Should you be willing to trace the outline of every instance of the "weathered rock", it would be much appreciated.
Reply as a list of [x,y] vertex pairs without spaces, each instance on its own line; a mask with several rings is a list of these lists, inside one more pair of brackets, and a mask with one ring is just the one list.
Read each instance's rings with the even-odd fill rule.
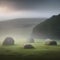
[[30,43],[34,43],[35,42],[33,38],[30,38],[28,42]]
[[35,47],[29,44],[25,44],[27,45],[24,45],[24,49],[33,49]]
[[47,39],[45,42],[45,45],[57,45],[57,42],[54,40]]
[[14,45],[14,39],[10,37],[8,37],[4,40],[3,45]]

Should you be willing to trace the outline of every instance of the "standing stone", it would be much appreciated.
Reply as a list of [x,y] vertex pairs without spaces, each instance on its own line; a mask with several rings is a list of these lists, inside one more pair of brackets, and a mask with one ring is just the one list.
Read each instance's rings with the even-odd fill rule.
[[30,43],[34,43],[34,39],[32,38],[30,38],[28,42]]
[[34,47],[34,46],[30,44],[26,44],[25,46],[24,44],[24,49],[33,49]]
[[10,37],[8,37],[4,40],[3,45],[14,45],[14,39]]
[[57,45],[57,42],[54,40],[47,39],[45,42],[45,45]]

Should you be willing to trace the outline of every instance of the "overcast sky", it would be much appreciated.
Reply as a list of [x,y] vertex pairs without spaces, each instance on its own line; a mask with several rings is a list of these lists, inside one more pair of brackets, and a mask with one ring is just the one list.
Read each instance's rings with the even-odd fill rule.
[[60,0],[0,0],[0,20],[8,19],[17,18],[34,18],[47,17],[49,18],[50,17],[53,15],[56,15],[60,13]]

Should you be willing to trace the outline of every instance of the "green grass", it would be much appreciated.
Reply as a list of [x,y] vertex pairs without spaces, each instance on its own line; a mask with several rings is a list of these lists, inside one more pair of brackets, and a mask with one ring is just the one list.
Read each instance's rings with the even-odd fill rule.
[[22,45],[16,44],[18,45],[10,46],[2,46],[1,44],[0,49],[0,58],[3,59],[18,59],[19,58],[21,60],[30,60],[28,59],[33,60],[41,60],[39,59],[44,60],[58,60],[56,59],[60,60],[60,44],[58,40],[58,45],[56,46],[50,46],[44,45],[44,41],[37,41],[34,43],[31,44],[36,48],[34,49],[25,49],[23,48],[24,44],[22,42]]

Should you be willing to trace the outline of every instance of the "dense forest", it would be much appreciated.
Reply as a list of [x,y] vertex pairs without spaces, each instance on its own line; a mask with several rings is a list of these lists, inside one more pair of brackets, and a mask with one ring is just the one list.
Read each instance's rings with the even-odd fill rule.
[[34,26],[33,32],[33,36],[36,37],[42,38],[46,39],[44,38],[56,39],[60,39],[60,13],[59,15],[55,15],[46,20],[39,24],[35,27]]

